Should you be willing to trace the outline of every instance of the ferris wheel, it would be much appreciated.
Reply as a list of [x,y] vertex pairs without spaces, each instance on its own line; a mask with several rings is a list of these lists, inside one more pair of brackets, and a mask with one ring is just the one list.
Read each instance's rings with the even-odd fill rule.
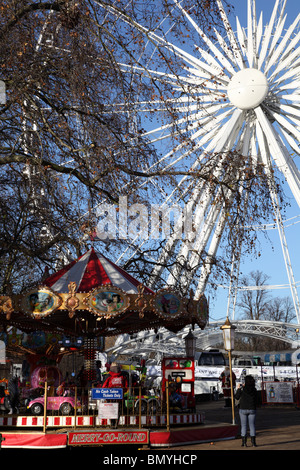
[[[222,155],[229,151],[236,151],[245,156],[251,156],[252,165],[261,163],[270,179],[269,189],[281,242],[282,250],[298,322],[300,322],[300,307],[275,184],[271,181],[274,167],[283,175],[295,201],[300,206],[300,173],[293,158],[300,156],[300,77],[300,13],[287,28],[285,11],[286,1],[276,0],[268,23],[264,26],[262,13],[257,16],[255,0],[247,0],[247,24],[244,28],[237,17],[235,28],[231,25],[221,1],[216,0],[226,34],[222,36],[215,28],[213,37],[200,28],[190,12],[184,9],[184,1],[173,0],[173,8],[179,12],[199,39],[195,52],[172,41],[163,32],[163,19],[158,30],[151,30],[143,24],[136,21],[132,23],[137,30],[145,34],[146,43],[157,50],[172,54],[173,60],[178,60],[177,74],[153,67],[122,64],[123,71],[133,74],[147,73],[151,80],[166,84],[173,91],[166,102],[153,98],[132,103],[132,108],[144,120],[149,111],[150,105],[155,108],[157,114],[165,112],[169,103],[176,109],[176,119],[171,123],[165,122],[147,129],[144,134],[152,144],[160,146],[161,152],[160,166],[167,169],[187,163],[192,170],[199,168],[208,154],[218,155],[215,165],[215,177],[220,178],[224,170]],[[165,196],[166,207],[178,190],[188,195],[188,206],[193,215],[196,226],[194,240],[179,240],[175,232],[169,236],[160,252],[151,280],[152,284],[161,277],[170,256],[175,254],[181,262],[168,269],[165,285],[176,288],[179,282],[188,289],[192,279],[196,281],[195,298],[204,292],[211,272],[211,259],[216,256],[222,238],[226,217],[226,209],[222,203],[216,203],[217,195],[211,193],[205,180],[199,181],[192,188],[185,186],[187,177],[183,176],[178,182],[177,187]],[[180,139],[171,151],[164,152],[164,142],[177,135],[181,136],[186,133],[191,146],[187,148]],[[109,14],[115,15],[119,21],[128,22],[128,18],[115,8],[114,4],[109,6],[102,4]],[[195,268],[199,263],[199,254],[204,252],[207,258],[198,272]],[[243,173],[236,173],[237,185],[243,178]]]

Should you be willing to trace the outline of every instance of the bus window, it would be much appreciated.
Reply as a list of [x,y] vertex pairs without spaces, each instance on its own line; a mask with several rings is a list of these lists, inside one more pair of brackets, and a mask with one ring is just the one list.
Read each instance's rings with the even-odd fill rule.
[[209,352],[204,351],[206,352],[202,352],[199,358],[198,363],[199,367],[204,365],[209,366],[225,366],[225,359],[224,355],[220,352],[213,352],[207,351]]

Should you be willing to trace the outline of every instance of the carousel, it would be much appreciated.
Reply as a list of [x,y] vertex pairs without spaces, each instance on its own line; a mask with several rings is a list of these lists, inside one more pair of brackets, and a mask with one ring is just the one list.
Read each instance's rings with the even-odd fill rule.
[[[204,329],[208,318],[208,306],[204,294],[198,299],[181,297],[175,290],[163,289],[155,292],[126,272],[103,255],[91,249],[64,268],[45,278],[42,283],[20,294],[0,297],[0,322],[2,330],[0,338],[6,345],[8,351],[25,358],[29,363],[29,389],[35,380],[40,391],[39,396],[30,401],[28,408],[33,412],[22,416],[15,410],[9,415],[0,415],[0,432],[8,427],[15,431],[6,435],[1,447],[13,447],[20,442],[20,427],[42,430],[40,438],[48,441],[56,428],[55,446],[60,446],[58,429],[69,427],[71,433],[61,435],[62,446],[84,444],[88,445],[91,438],[90,430],[97,426],[97,441],[99,445],[106,443],[123,443],[124,439],[131,443],[140,444],[151,441],[148,426],[164,426],[170,434],[170,425],[203,423],[205,415],[181,409],[173,412],[172,416],[162,413],[162,395],[156,393],[146,396],[148,392],[136,392],[135,396],[121,396],[127,410],[132,410],[131,416],[123,416],[117,411],[118,426],[122,426],[122,440],[116,430],[108,431],[107,426],[111,427],[114,403],[110,403],[112,409],[106,408],[107,417],[101,417],[99,410],[91,415],[86,412],[88,399],[73,393],[64,390],[64,382],[58,368],[60,360],[67,349],[61,347],[67,339],[84,358],[83,373],[88,384],[96,389],[84,392],[98,404],[98,398],[104,396],[99,386],[94,384],[96,379],[95,360],[98,352],[104,351],[104,342],[106,338],[148,330],[164,328],[176,333],[188,325]],[[168,369],[168,376],[163,380],[165,401],[172,393],[165,386],[171,374],[173,383],[180,381],[184,386],[182,400],[190,403],[193,388],[194,364],[193,358],[171,358],[172,367]],[[49,403],[53,403],[54,411],[50,417],[47,413]],[[110,396],[105,402],[115,402],[115,396]],[[35,434],[32,446],[39,445]],[[99,431],[98,426],[103,426],[105,430]],[[140,367],[136,372],[142,376]],[[136,432],[132,432],[133,425]]]
[[55,359],[59,362],[68,349],[61,346],[73,346],[73,349],[80,349],[86,359],[84,372],[89,381],[94,380],[96,353],[104,349],[105,338],[118,336],[126,333],[131,334],[144,330],[154,330],[164,327],[175,333],[179,331],[187,325],[197,325],[203,330],[208,319],[208,308],[205,296],[196,301],[192,298],[182,298],[177,292],[167,289],[154,292],[104,256],[92,248],[83,255],[62,269],[44,278],[42,283],[18,295],[0,296],[0,323],[1,327],[0,340],[5,342],[7,350],[19,355],[26,354],[32,364],[41,354],[45,361]]

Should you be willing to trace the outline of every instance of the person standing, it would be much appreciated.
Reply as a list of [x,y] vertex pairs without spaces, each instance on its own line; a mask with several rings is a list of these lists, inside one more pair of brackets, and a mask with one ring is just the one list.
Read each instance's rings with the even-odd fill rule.
[[18,377],[14,376],[14,377],[10,378],[8,382],[9,401],[10,405],[10,410],[9,414],[12,414],[19,413],[20,398]]
[[[224,371],[220,374],[219,380],[221,380],[222,384],[222,388],[223,394],[225,401],[225,407],[231,407],[231,387],[230,374],[230,370],[229,366],[226,366]],[[235,387],[236,381],[236,377],[233,371],[232,374],[233,390]]]
[[102,388],[122,388],[126,390],[127,390],[128,386],[128,381],[126,376],[122,373],[121,368],[117,363],[112,363],[110,367],[109,373],[102,386]]
[[[121,366],[116,363],[112,363],[107,377],[102,385],[102,388],[122,388],[124,393],[128,390],[128,382],[127,377],[123,374],[121,370]],[[115,429],[116,428],[118,424],[120,416],[120,411],[119,400],[120,399],[116,400],[113,399],[109,401],[112,402],[118,401],[118,419],[111,419],[112,425]]]
[[257,390],[255,386],[255,379],[250,375],[245,376],[245,381],[244,385],[240,385],[236,392],[235,397],[236,400],[239,400],[239,412],[241,427],[242,446],[245,447],[247,446],[247,429],[249,424],[250,437],[252,446],[257,447],[256,440],[256,429],[255,425],[256,419],[257,397]]

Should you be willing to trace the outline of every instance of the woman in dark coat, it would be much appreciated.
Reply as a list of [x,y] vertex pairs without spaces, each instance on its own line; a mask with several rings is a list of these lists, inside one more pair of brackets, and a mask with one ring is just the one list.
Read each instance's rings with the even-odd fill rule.
[[256,446],[256,433],[255,422],[256,418],[257,398],[257,391],[255,385],[255,379],[250,375],[245,376],[245,384],[239,387],[235,395],[235,399],[239,401],[239,411],[241,426],[242,446],[246,446],[247,438],[247,425],[249,425],[250,435],[252,446]]

